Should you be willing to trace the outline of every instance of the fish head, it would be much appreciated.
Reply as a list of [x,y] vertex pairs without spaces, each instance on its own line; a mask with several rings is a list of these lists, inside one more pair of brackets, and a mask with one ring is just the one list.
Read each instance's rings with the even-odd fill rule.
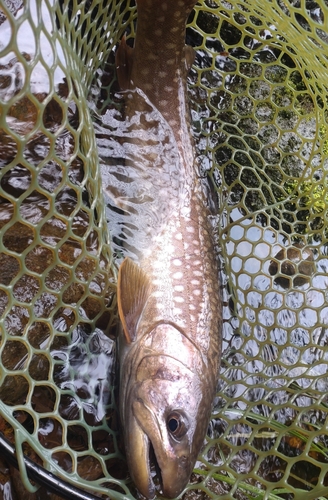
[[[132,478],[139,491],[147,498],[154,498],[156,490],[152,477],[152,465],[156,469],[163,495],[168,498],[176,498],[187,484],[205,436],[210,415],[213,391],[205,387],[202,378],[202,370],[195,369],[195,357],[200,358],[197,350],[173,325],[161,324],[152,331],[150,337],[150,347],[143,346],[142,354],[140,350],[134,373],[130,375],[126,393],[125,408],[123,419],[127,459]],[[171,343],[171,349],[164,349],[168,338]],[[174,355],[174,344],[176,351]]]

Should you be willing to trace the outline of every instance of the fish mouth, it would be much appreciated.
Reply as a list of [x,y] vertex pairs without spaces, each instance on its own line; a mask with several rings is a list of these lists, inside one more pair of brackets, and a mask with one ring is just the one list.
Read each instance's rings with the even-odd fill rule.
[[138,461],[134,458],[134,470],[133,479],[138,489],[142,495],[148,499],[153,499],[157,491],[161,489],[163,492],[163,482],[161,469],[157,460],[153,445],[147,434],[143,433],[143,461],[140,456]]
[[177,475],[177,464],[173,457],[162,457],[161,449],[157,451],[148,435],[137,425],[133,440],[127,450],[127,456],[132,479],[140,493],[146,498],[150,500],[154,498],[156,493],[161,491],[164,497],[171,499],[176,497],[180,494],[186,483],[190,475],[185,479],[182,474]]
[[163,491],[163,481],[162,476],[161,469],[158,463],[153,445],[152,444],[151,440],[149,440],[149,441],[148,464],[150,473],[153,483],[154,487],[156,487],[153,475],[152,473],[155,472],[160,487]]
[[[162,470],[157,459],[154,447],[150,439],[148,438],[149,442],[148,457],[148,466],[150,473],[150,478],[153,484],[154,492],[160,489],[163,496],[169,499],[176,498],[179,493],[176,489],[176,479],[173,474],[169,479],[165,473],[165,480],[163,477]],[[180,490],[179,485],[178,490]]]
[[[150,495],[146,498],[153,498],[156,492],[161,493],[165,498],[172,499],[176,498],[180,494],[188,480],[190,473],[188,473],[187,478],[183,477],[183,473],[177,475],[178,463],[172,457],[166,456],[163,463],[163,457],[157,458],[155,449],[150,438],[146,434],[146,438],[148,442],[148,454],[145,459],[149,473],[149,481],[148,486]],[[161,455],[160,450],[158,455]],[[160,463],[162,463],[162,468],[160,464]]]
[[132,480],[141,494],[149,500],[155,497],[156,490],[151,471],[151,461],[150,456],[153,452],[153,448],[147,435],[140,427],[134,418],[132,425],[134,431],[130,434],[134,437],[127,443],[126,449],[128,464]]

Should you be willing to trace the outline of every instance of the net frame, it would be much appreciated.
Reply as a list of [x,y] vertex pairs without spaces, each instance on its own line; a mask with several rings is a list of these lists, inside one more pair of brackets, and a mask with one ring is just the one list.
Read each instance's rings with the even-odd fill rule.
[[[269,1],[263,6],[260,1],[218,2],[208,1],[197,4],[186,34],[199,53],[189,78],[189,87],[194,133],[204,175],[210,179],[218,194],[220,210],[220,239],[224,265],[222,276],[225,300],[224,351],[221,376],[207,443],[185,495],[230,498],[296,498],[305,491],[309,499],[326,495],[326,370],[326,235],[325,226],[327,194],[326,176],[327,158],[326,66],[327,62],[326,3]],[[2,3],[2,9],[11,29],[10,43],[1,49],[0,57],[12,51],[17,57],[17,75],[21,71],[23,84],[18,92],[2,100],[1,127],[17,146],[18,155],[1,170],[2,180],[12,167],[22,163],[32,174],[38,170],[24,158],[24,147],[39,131],[55,145],[64,127],[69,131],[83,168],[83,181],[75,184],[68,175],[60,183],[74,189],[78,203],[70,215],[72,220],[80,208],[97,229],[102,248],[94,254],[85,242],[87,237],[69,233],[83,247],[81,260],[65,266],[76,277],[57,292],[65,305],[64,292],[73,281],[88,283],[100,272],[105,281],[100,300],[103,304],[94,318],[81,318],[93,329],[106,309],[115,322],[113,294],[116,271],[111,254],[102,199],[102,189],[88,95],[96,96],[107,57],[128,26],[134,38],[135,9],[124,2],[112,2],[109,11],[99,2],[63,2],[59,6],[45,0],[43,5],[52,20],[52,35],[48,33],[40,4],[36,1],[36,16],[29,2],[20,18]],[[25,307],[26,302],[19,299],[15,286],[23,276],[30,275],[37,292],[27,307],[32,311],[43,289],[49,290],[44,276],[25,265],[30,245],[18,252],[7,244],[9,227],[22,221],[30,239],[52,252],[53,246],[40,237],[41,229],[56,211],[54,196],[32,176],[33,180],[20,196],[5,191],[5,203],[20,206],[37,190],[52,208],[33,225],[17,211],[1,228],[1,252],[19,262],[19,271],[9,283],[1,286],[9,300],[2,311],[2,356],[8,342],[18,342],[19,348],[28,354],[22,369],[4,369],[1,379],[3,388],[6,375],[11,372],[26,379],[32,356],[42,353],[29,343],[28,328],[41,317],[43,323],[55,317],[54,309],[47,318],[31,314],[25,330],[26,336],[8,334],[8,316],[14,307]],[[104,458],[100,457],[104,477],[95,481],[82,480],[77,471],[77,454],[71,451],[75,472],[66,474],[52,459],[53,451],[40,446],[38,434],[40,416],[33,417],[31,410],[34,387],[41,385],[33,381],[27,392],[28,403],[14,404],[15,411],[31,413],[35,429],[30,436],[14,417],[13,404],[1,404],[1,416],[14,430],[16,448],[21,450],[25,442],[43,459],[45,466],[66,480],[115,499],[133,495],[127,483],[108,474]],[[51,47],[53,62],[49,68],[41,49],[31,61],[23,54],[19,31],[25,21],[33,28],[37,47],[43,43]],[[48,95],[40,102],[29,86],[38,63],[43,66],[50,82]],[[81,280],[75,275],[78,264],[86,255],[103,263],[88,279]],[[44,124],[53,98],[65,117],[54,133]],[[63,98],[51,83],[57,68],[66,76],[69,93]],[[51,153],[63,172],[71,167],[75,152],[68,160],[60,158],[53,147]],[[75,129],[68,122],[72,105],[79,111],[79,123]],[[20,458],[20,468],[25,487],[34,491],[25,471],[24,462]],[[34,117],[31,125],[19,119],[23,108]],[[277,470],[266,476],[265,469],[277,462]],[[88,293],[85,286],[84,295],[73,305],[82,306]],[[57,241],[55,263],[62,265]],[[58,394],[58,387],[47,380],[45,384]],[[116,443],[111,458],[121,456]],[[53,373],[56,365],[49,353],[48,358]],[[81,201],[84,191],[88,197],[88,207]],[[56,332],[56,337],[67,337],[67,331]],[[104,428],[117,439],[116,434],[105,423]],[[67,432],[67,422],[60,418],[62,428]],[[92,431],[87,430],[88,442],[92,442]],[[76,317],[71,332],[80,324]],[[56,217],[66,226],[66,217]],[[111,483],[109,488],[102,486],[106,479]],[[52,412],[39,414],[51,419]],[[107,411],[114,408],[113,397]],[[107,88],[110,97],[112,86],[111,81]],[[109,106],[106,97],[101,105]],[[114,485],[124,493],[115,492]],[[24,315],[18,316],[22,324]]]

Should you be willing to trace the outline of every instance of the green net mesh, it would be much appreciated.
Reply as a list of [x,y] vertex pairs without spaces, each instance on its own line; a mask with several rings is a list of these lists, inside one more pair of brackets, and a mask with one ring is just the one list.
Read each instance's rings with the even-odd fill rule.
[[[328,62],[328,1],[274,0],[243,0],[233,2],[206,0],[198,3],[188,23],[187,38],[198,53],[188,79],[194,134],[203,173],[217,192],[220,218],[219,229],[223,266],[224,334],[221,376],[207,440],[183,498],[290,499],[328,497],[327,369],[328,315],[326,300],[328,259],[327,218],[328,118],[326,74]],[[126,470],[117,420],[114,393],[115,268],[110,243],[96,141],[92,117],[117,106],[112,51],[126,29],[134,36],[135,7],[124,1],[73,0],[12,2],[0,1],[0,357],[0,430],[24,453],[63,479],[107,498],[132,498],[137,495]],[[36,487],[30,483],[20,458],[20,472],[25,488],[34,491]]]

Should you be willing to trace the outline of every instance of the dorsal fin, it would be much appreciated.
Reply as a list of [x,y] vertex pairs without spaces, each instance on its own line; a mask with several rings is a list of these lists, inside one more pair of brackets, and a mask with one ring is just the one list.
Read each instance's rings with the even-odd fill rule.
[[150,283],[144,271],[135,263],[131,259],[127,257],[120,266],[118,275],[117,292],[118,309],[119,315],[123,328],[127,343],[132,342],[136,340],[136,332],[138,323],[145,305],[150,294]]
[[115,55],[115,62],[117,75],[119,86],[121,90],[129,90],[131,86],[130,78],[133,59],[133,49],[127,45],[126,40],[125,34],[122,38]]

